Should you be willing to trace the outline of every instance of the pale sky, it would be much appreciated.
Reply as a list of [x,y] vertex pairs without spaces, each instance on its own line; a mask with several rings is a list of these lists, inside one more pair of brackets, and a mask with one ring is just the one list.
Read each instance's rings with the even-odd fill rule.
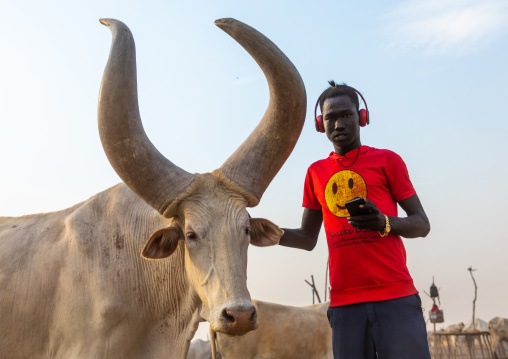
[[[428,291],[434,275],[447,325],[471,319],[474,286],[466,268],[473,265],[478,286],[477,317],[487,321],[496,316],[508,318],[508,245],[504,227],[508,177],[507,116],[502,105],[508,94],[508,2],[499,0],[319,1],[191,1],[35,1],[3,0],[0,5],[1,50],[0,65],[0,216],[13,216],[64,209],[120,182],[104,155],[97,131],[97,102],[99,87],[111,43],[111,32],[97,21],[104,16],[120,19],[130,27],[136,42],[140,111],[148,136],[166,157],[189,172],[208,172],[219,167],[243,141],[260,120],[267,106],[268,90],[262,71],[241,47],[212,23],[218,18],[233,17],[256,28],[275,42],[297,67],[305,83],[308,99],[307,121],[295,150],[265,193],[260,205],[250,211],[253,216],[268,218],[282,227],[300,226],[303,181],[308,166],[334,149],[324,135],[314,132],[313,105],[330,78],[347,83],[361,91],[369,105],[371,125],[362,129],[362,144],[396,151],[406,162],[412,180],[431,222],[432,230],[425,239],[405,239],[409,268],[418,290]],[[311,290],[304,281],[313,273],[323,296],[327,251],[323,230],[315,250],[308,252],[280,247],[249,249],[248,285],[252,298],[297,306],[312,304]],[[425,311],[431,310],[431,301],[422,293]],[[206,332],[201,329],[197,337],[206,338]]]

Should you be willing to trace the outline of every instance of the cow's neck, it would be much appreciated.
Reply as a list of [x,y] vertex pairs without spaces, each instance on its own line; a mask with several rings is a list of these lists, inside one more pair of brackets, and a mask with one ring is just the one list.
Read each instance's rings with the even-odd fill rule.
[[[125,215],[121,220],[117,229],[120,235],[126,238],[125,248],[129,248],[129,258],[126,262],[130,268],[124,268],[131,272],[130,278],[134,282],[129,284],[124,293],[118,293],[127,296],[132,310],[138,312],[131,317],[136,317],[142,321],[138,334],[142,337],[143,347],[150,351],[150,357],[160,357],[185,358],[189,344],[198,326],[201,301],[190,284],[185,269],[185,243],[181,240],[177,249],[169,258],[161,260],[146,260],[141,257],[141,251],[146,241],[153,232],[168,225],[168,220],[162,217],[126,188],[121,186],[112,190],[121,192],[121,201],[113,201],[122,205]],[[134,327],[136,323],[128,323]]]
[[201,302],[195,291],[190,284],[187,278],[184,266],[184,243],[181,242],[177,250],[171,257],[163,261],[167,277],[161,281],[159,272],[146,274],[154,277],[150,281],[156,286],[157,291],[152,292],[153,296],[148,302],[152,308],[146,308],[153,317],[152,327],[147,336],[147,340],[161,350],[161,354],[169,355],[173,358],[185,358],[190,342],[194,335],[201,320],[200,312],[201,308]]

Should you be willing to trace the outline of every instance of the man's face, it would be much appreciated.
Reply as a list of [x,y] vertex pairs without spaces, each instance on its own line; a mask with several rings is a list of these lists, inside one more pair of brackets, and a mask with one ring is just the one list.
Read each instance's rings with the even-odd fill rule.
[[343,96],[328,98],[324,101],[322,113],[323,117],[325,131],[328,138],[333,144],[336,152],[340,154],[344,154],[361,145],[359,135],[360,131],[359,120],[359,115],[355,105],[348,96],[343,95]]

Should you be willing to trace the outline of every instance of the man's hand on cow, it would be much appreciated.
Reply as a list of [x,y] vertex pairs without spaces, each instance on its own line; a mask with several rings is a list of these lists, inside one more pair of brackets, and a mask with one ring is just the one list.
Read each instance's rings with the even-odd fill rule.
[[365,205],[360,205],[360,208],[364,209],[369,210],[370,213],[366,215],[354,216],[347,217],[348,223],[352,225],[355,229],[369,229],[375,231],[381,232],[384,230],[386,223],[385,217],[379,210],[376,205],[369,200],[367,200]]

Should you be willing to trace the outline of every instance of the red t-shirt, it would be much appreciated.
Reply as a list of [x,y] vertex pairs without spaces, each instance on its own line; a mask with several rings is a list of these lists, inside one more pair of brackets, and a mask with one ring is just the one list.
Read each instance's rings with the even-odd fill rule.
[[363,197],[373,202],[384,215],[397,217],[397,202],[408,198],[416,194],[410,181],[407,169],[402,159],[392,151],[363,146],[342,156],[332,152],[328,158],[313,163],[308,169],[304,188],[303,207],[316,210],[322,210],[329,251],[329,261],[331,292],[331,307],[363,302],[393,299],[417,293],[406,265],[406,254],[404,246],[399,236],[391,233],[382,239],[377,231],[356,229],[346,222],[349,214],[343,203],[356,197]]

